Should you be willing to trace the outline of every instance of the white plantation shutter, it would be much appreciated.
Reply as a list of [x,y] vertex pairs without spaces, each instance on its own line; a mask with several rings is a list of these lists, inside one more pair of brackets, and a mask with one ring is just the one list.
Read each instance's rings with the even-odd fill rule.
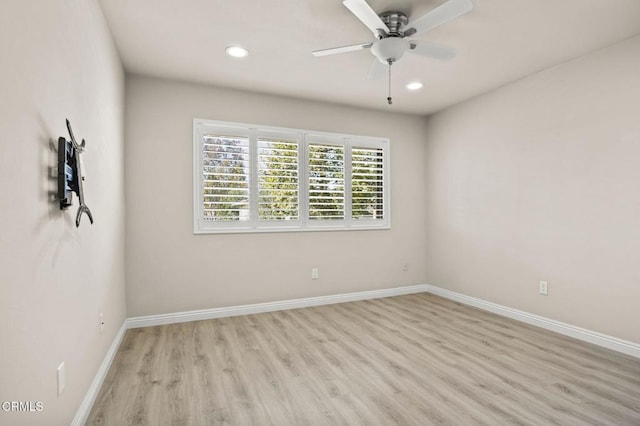
[[340,220],[345,218],[345,150],[343,145],[309,143],[308,148],[308,180],[309,220]]
[[249,202],[250,173],[249,154],[249,138],[243,137],[216,135],[207,135],[203,137],[202,150],[203,204],[203,219],[210,221],[242,221],[249,220],[250,207]]
[[390,225],[389,182],[389,140],[385,139],[317,132],[194,119],[194,233],[366,229],[388,229]]
[[356,220],[365,219],[384,219],[385,196],[384,174],[384,150],[381,148],[361,148],[355,147],[352,149],[351,164],[352,175],[351,182],[352,218]]
[[258,138],[258,218],[263,221],[274,220],[299,220],[299,144],[297,140]]

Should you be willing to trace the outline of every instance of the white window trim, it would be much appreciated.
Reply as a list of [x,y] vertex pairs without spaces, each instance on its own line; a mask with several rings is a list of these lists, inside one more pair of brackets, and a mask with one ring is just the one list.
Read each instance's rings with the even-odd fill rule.
[[[193,123],[193,234],[242,233],[278,232],[345,231],[354,230],[376,230],[391,229],[390,185],[390,140],[386,138],[312,131],[306,130],[202,119],[194,118]],[[258,221],[255,217],[257,197],[250,196],[250,213],[252,217],[250,221],[218,221],[213,227],[211,222],[203,220],[203,202],[202,145],[204,130],[207,126],[234,136],[249,136],[250,157],[251,167],[250,194],[256,194],[258,182],[255,172],[257,168],[257,139],[259,133],[269,133],[278,137],[297,137],[300,144],[299,151],[299,212],[299,219],[294,221]],[[338,220],[313,220],[308,218],[308,183],[309,179],[308,158],[308,147],[310,142],[333,143],[345,146],[345,218]],[[383,219],[352,219],[351,208],[351,156],[353,147],[360,148],[380,148],[384,149],[383,166],[384,171],[383,190],[383,202],[384,208]]]

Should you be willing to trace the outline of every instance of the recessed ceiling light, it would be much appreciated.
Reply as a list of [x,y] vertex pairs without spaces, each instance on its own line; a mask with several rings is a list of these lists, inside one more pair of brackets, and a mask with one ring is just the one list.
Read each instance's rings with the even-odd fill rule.
[[238,46],[230,46],[226,48],[226,54],[232,57],[237,58],[243,58],[247,56],[248,56],[248,50],[242,47]]
[[419,82],[415,81],[417,82],[412,82],[406,85],[406,88],[413,91],[421,89],[423,86],[424,85],[420,82]]

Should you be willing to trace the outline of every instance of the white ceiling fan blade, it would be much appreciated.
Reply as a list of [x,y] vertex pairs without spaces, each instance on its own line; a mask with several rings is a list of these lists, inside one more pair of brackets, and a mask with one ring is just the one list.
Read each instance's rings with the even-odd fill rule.
[[336,54],[351,52],[365,49],[371,47],[373,43],[365,43],[361,44],[351,45],[346,46],[324,49],[312,51],[312,55],[317,57],[326,56]]
[[382,78],[388,71],[389,64],[384,64],[375,58],[371,66],[368,76],[368,78],[373,80]]
[[424,56],[441,60],[449,60],[455,57],[456,53],[456,50],[450,47],[433,43],[418,41],[410,41],[410,52],[418,54]]
[[414,21],[410,22],[407,26],[408,30],[405,31],[405,36],[410,36],[420,34],[437,27],[468,12],[473,9],[473,4],[471,0],[449,0],[449,1],[436,8]]
[[342,4],[346,7],[360,20],[372,31],[375,36],[378,36],[378,29],[383,31],[388,34],[389,30],[387,26],[365,0],[344,0]]

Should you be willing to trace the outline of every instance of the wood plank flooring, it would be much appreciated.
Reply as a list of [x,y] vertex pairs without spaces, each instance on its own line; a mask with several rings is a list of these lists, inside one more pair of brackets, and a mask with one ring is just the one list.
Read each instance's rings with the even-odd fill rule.
[[428,294],[422,294],[128,330],[90,414],[88,425],[467,425],[640,425],[640,360]]

